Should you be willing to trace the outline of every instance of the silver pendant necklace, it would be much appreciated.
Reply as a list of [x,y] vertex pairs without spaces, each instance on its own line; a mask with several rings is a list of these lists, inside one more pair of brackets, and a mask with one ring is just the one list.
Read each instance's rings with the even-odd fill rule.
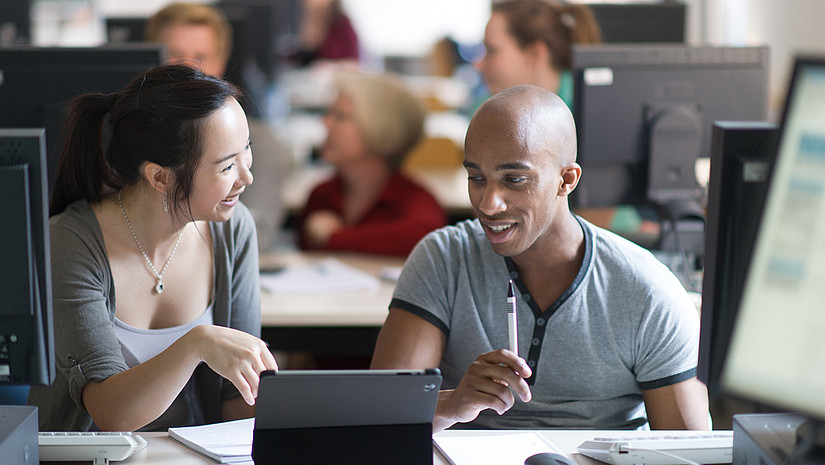
[[164,290],[164,286],[162,281],[162,277],[177,249],[182,237],[183,228],[179,233],[175,244],[169,256],[161,270],[158,272],[141,245],[134,231],[131,223],[125,211],[121,198],[121,191],[118,191],[117,198],[119,206],[132,236],[150,269],[156,278],[156,282],[154,289],[157,294],[161,294]]

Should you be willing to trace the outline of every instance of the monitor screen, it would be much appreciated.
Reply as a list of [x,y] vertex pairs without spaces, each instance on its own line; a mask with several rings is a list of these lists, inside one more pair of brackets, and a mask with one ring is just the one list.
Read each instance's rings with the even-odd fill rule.
[[685,43],[686,9],[686,4],[675,1],[666,1],[653,3],[598,3],[588,4],[593,13],[602,33],[602,42],[607,43]]
[[766,122],[744,122],[720,121],[713,124],[709,182],[707,193],[704,265],[702,291],[700,348],[697,377],[706,384],[711,397],[721,397],[720,377],[732,330],[747,269],[767,190],[768,177],[776,151],[777,124]]
[[43,129],[0,129],[0,193],[4,201],[3,226],[0,230],[0,293],[2,300],[0,307],[0,384],[51,384],[55,374],[53,338],[50,257],[45,161],[45,137]]
[[162,50],[158,45],[140,44],[123,45],[88,48],[51,48],[29,47],[0,48],[0,100],[3,104],[4,111],[0,111],[0,127],[11,128],[41,127],[46,129],[47,151],[47,171],[50,188],[53,184],[62,143],[59,132],[65,113],[65,107],[72,98],[87,92],[117,92],[139,74],[162,63]]
[[716,120],[759,121],[766,119],[768,96],[768,49],[764,47],[696,47],[677,45],[601,45],[573,47],[574,100],[573,113],[577,123],[578,161],[583,170],[581,181],[571,197],[571,206],[575,208],[613,206],[621,204],[650,204],[661,205],[680,200],[699,200],[701,196],[695,173],[696,158],[710,156],[711,123]]
[[797,59],[785,105],[777,154],[744,288],[731,343],[723,374],[723,387],[732,394],[775,407],[794,410],[813,418],[825,419],[825,369],[825,312],[823,308],[823,284],[825,280],[825,141],[825,59]]

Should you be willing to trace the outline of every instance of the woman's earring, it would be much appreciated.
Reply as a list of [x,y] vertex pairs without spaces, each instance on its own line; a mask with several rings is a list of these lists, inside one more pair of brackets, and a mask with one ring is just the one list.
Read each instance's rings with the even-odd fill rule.
[[168,204],[167,201],[167,195],[168,194],[164,193],[163,200],[163,207],[164,211],[168,212],[169,210]]

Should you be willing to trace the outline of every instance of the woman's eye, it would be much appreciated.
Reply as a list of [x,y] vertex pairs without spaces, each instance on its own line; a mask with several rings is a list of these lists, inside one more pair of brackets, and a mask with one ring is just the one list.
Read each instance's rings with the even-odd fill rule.
[[234,162],[230,164],[222,170],[220,171],[222,172],[226,172],[231,171],[235,164]]

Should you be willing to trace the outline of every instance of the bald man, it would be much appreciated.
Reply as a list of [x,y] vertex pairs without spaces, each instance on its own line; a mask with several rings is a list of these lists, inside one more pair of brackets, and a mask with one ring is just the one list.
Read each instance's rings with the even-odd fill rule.
[[[699,336],[697,311],[683,287],[671,272],[643,248],[583,220],[570,211],[567,200],[583,173],[576,161],[576,136],[573,118],[564,102],[552,92],[533,86],[516,86],[498,93],[482,105],[472,119],[466,135],[464,165],[468,173],[470,199],[477,218],[432,232],[417,245],[406,262],[390,306],[390,313],[380,333],[371,367],[376,368],[441,368],[444,379],[433,425],[434,432],[449,427],[494,428],[709,429],[706,387],[695,378]],[[519,355],[508,350],[507,291],[510,278],[516,285]]]

